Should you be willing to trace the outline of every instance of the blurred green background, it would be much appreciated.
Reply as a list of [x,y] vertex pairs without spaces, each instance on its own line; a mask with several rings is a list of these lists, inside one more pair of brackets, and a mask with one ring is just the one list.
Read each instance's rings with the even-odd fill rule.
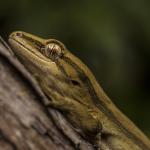
[[104,89],[118,107],[128,116],[150,137],[150,61],[150,0],[92,0],[94,1],[86,0],[78,0],[74,1],[68,0],[55,1],[47,0],[0,0],[0,35],[7,40],[10,32],[17,30],[21,30],[38,35],[44,38],[55,38],[63,42],[67,47],[69,49],[80,58],[89,66]]

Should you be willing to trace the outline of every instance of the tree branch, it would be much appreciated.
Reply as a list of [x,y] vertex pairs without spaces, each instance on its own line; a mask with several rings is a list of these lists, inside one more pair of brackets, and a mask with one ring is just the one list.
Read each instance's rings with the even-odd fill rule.
[[92,145],[86,141],[75,132],[72,127],[63,116],[59,112],[55,110],[50,108],[46,108],[45,104],[49,102],[48,101],[35,80],[13,54],[12,50],[8,46],[4,40],[0,37],[0,150],[51,150],[49,149],[56,150],[54,149],[61,150],[68,150],[77,149],[86,150],[90,150],[94,149]]

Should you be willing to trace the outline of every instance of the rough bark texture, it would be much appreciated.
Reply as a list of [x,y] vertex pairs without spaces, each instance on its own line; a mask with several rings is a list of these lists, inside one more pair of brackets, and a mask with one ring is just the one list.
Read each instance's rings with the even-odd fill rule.
[[70,150],[75,149],[88,150],[92,150],[93,148],[92,146],[75,132],[71,126],[59,112],[50,108],[46,108],[44,104],[48,102],[47,98],[44,95],[36,82],[23,66],[16,58],[13,54],[11,50],[1,38],[0,41],[0,150]]

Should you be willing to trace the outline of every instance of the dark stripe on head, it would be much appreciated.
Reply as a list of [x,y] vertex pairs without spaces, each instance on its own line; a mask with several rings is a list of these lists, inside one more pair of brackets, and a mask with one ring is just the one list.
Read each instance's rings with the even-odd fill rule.
[[64,56],[64,61],[65,61],[69,64],[76,70],[81,81],[83,81],[84,84],[87,88],[96,107],[105,114],[106,114],[107,117],[119,127],[117,128],[120,128],[124,134],[128,136],[128,138],[129,138],[137,145],[141,148],[144,148],[144,150],[149,150],[149,148],[136,136],[124,127],[111,111],[109,111],[109,110],[104,102],[101,100],[100,99],[97,95],[93,86],[89,78],[81,68],[69,58]]
[[22,33],[22,37],[26,40],[34,44],[39,50],[45,46],[46,45],[44,45],[40,42],[34,39],[33,39],[30,37],[23,34]]
[[59,61],[57,61],[55,62],[59,70],[67,77],[68,77],[68,75],[64,68]]

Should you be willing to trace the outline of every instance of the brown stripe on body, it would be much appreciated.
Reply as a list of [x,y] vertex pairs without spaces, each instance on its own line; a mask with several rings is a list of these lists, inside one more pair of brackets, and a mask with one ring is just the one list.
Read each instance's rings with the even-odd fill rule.
[[82,83],[84,83],[88,90],[91,96],[91,97],[97,108],[105,114],[106,114],[107,117],[119,127],[117,128],[120,128],[125,135],[129,138],[137,145],[142,149],[146,150],[150,150],[146,144],[144,143],[136,136],[124,127],[116,117],[113,112],[110,111],[107,107],[105,103],[101,100],[99,98],[96,93],[94,88],[89,78],[81,68],[77,65],[69,58],[64,56],[63,58],[64,60],[65,61],[72,66],[76,70],[81,81],[85,81]]

